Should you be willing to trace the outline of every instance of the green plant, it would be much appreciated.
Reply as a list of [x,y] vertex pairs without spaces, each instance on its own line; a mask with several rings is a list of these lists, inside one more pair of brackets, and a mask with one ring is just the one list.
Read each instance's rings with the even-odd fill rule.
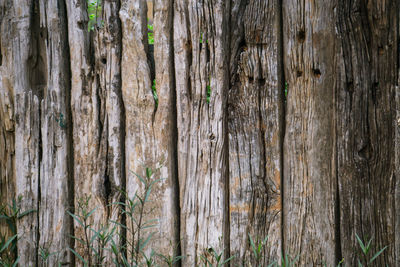
[[154,45],[154,27],[153,25],[148,23],[147,25],[148,31],[148,43],[152,45]]
[[[199,39],[200,44],[202,44],[204,39],[204,34],[202,31],[200,34],[200,41]],[[208,42],[207,38],[206,40],[205,40],[207,44]]]
[[288,84],[289,83],[285,82],[284,90],[285,98],[286,100],[288,93]]
[[112,244],[112,251],[116,258],[114,262],[119,266],[138,266],[144,258],[146,266],[153,263],[154,254],[152,253],[148,256],[145,255],[144,250],[154,234],[153,232],[145,233],[148,229],[155,227],[157,220],[144,221],[144,216],[146,204],[149,202],[149,199],[153,185],[162,179],[155,179],[152,169],[146,167],[145,172],[145,178],[135,173],[134,174],[139,180],[142,186],[143,190],[139,190],[131,197],[124,191],[120,190],[126,201],[113,203],[122,207],[122,213],[125,214],[127,219],[126,224],[122,224],[115,221],[110,221],[126,230],[127,239],[126,244],[119,248],[116,244]]
[[29,214],[37,210],[31,209],[25,211],[21,211],[22,196],[19,196],[18,199],[13,199],[11,204],[6,205],[0,204],[0,220],[4,220],[6,223],[13,236],[7,239],[4,235],[0,235],[0,266],[17,266],[19,260],[18,256],[14,261],[14,259],[17,254],[17,242],[18,238],[17,231],[17,221]]
[[4,236],[0,236],[0,266],[5,267],[13,266],[11,267],[17,266],[17,265],[19,261],[19,257],[14,261],[13,262],[11,251],[13,251],[14,242],[17,240],[17,234],[14,235],[6,240]]
[[204,253],[200,257],[204,267],[221,267],[230,262],[235,256],[232,256],[225,260],[223,254],[224,254],[224,250],[221,251],[223,252],[218,252],[212,247],[207,249],[206,249]]
[[155,101],[156,109],[158,108],[158,102],[159,102],[156,86],[156,81],[154,78],[152,86],[153,97]]
[[96,25],[99,27],[102,27],[104,23],[103,19],[99,21],[98,19],[100,16],[102,8],[101,7],[101,0],[87,0],[87,10],[89,18],[88,27],[88,31],[94,30]]
[[77,213],[73,215],[71,212],[67,211],[69,215],[73,217],[73,218],[81,228],[83,232],[83,237],[72,236],[72,238],[78,242],[83,248],[84,252],[83,256],[74,249],[70,248],[69,249],[84,265],[89,267],[94,266],[101,266],[105,258],[104,255],[104,251],[114,235],[115,227],[112,228],[108,225],[104,226],[100,224],[100,229],[97,230],[92,227],[92,223],[90,223],[90,218],[97,208],[89,210],[89,203],[92,196],[85,195],[78,200]]
[[268,236],[266,237],[262,240],[258,240],[257,239],[256,244],[253,240],[249,232],[249,239],[250,245],[256,261],[256,266],[261,266],[262,264],[261,260],[262,260],[264,254],[263,252],[266,245],[267,239],[268,241]]
[[300,256],[299,255],[297,256],[293,259],[287,254],[284,257],[282,254],[281,261],[281,266],[277,265],[277,267],[279,266],[280,267],[288,267],[295,266],[295,264],[298,260]]
[[55,119],[57,123],[58,123],[61,128],[65,128],[66,126],[64,116],[61,112],[58,119],[57,117],[56,119]]
[[47,247],[40,246],[39,249],[38,253],[39,259],[40,259],[42,263],[46,263],[49,259],[50,258],[55,256],[56,258],[57,265],[58,267],[62,266],[62,263],[58,260],[60,252],[58,251],[54,252],[50,252],[50,249]]
[[[179,242],[174,248],[172,255],[169,255],[157,254],[165,264],[169,267],[175,266],[179,261],[183,259],[183,256],[177,256],[178,249],[179,245]],[[172,244],[170,241],[170,245],[172,248]]]
[[359,267],[363,266],[367,266],[372,264],[384,251],[387,247],[387,246],[381,249],[372,256],[373,257],[370,256],[371,246],[373,238],[372,238],[365,244],[357,234],[356,233],[356,238],[361,249],[362,254],[361,257],[361,262],[359,258],[358,261],[358,265]]
[[209,103],[210,103],[211,93],[211,87],[212,86],[208,85],[206,87],[207,90],[206,95],[206,102]]

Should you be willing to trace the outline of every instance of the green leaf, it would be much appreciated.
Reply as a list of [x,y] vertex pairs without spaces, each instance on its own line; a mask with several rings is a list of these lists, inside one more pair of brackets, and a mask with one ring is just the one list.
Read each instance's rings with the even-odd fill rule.
[[371,243],[373,239],[372,237],[368,242],[367,246],[366,247],[366,253],[367,255],[370,249]]
[[147,244],[150,240],[151,238],[154,234],[155,233],[150,233],[144,242],[139,242],[140,246],[139,247],[139,251],[142,251],[143,249]]
[[82,244],[85,245],[85,242],[81,239],[72,235],[70,235],[70,237],[77,241],[78,241]]
[[253,240],[250,234],[250,233],[248,234],[249,238],[250,244],[252,248],[253,252],[255,256],[256,257],[257,257],[257,253],[255,245]]
[[96,207],[88,213],[86,217],[87,218],[91,216],[91,213],[92,215],[94,211],[97,210],[97,207]]
[[81,220],[79,220],[79,218],[75,215],[68,211],[67,212],[68,214],[74,218],[74,220],[76,220],[84,229],[85,227]]
[[120,223],[116,221],[112,220],[109,221],[125,229],[127,229],[127,226]]
[[356,238],[362,250],[365,255],[367,254],[366,251],[367,251],[365,246],[361,239],[360,238],[356,233],[355,236],[356,234]]
[[83,262],[86,267],[87,265],[87,263],[80,254],[79,256],[79,252],[78,254],[74,249],[70,248],[68,248],[71,252]]
[[20,219],[25,216],[29,214],[38,211],[34,209],[30,209],[30,210],[25,211],[18,215],[17,218]]
[[151,169],[146,167],[146,176],[147,178],[151,178],[151,177],[153,173]]
[[13,240],[17,238],[17,235],[15,235],[13,236],[7,240],[7,241],[0,250],[0,254],[1,253],[5,250],[6,250]]
[[372,263],[379,255],[383,253],[383,251],[388,247],[386,246],[383,248],[374,255],[369,262],[370,263]]
[[235,256],[235,255],[232,256],[221,263],[224,264],[225,264],[229,262],[236,257]]

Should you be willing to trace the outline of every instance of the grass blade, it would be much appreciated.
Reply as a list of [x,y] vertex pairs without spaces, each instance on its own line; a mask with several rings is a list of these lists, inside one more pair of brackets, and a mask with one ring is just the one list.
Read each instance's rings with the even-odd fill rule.
[[379,255],[383,253],[383,251],[388,247],[386,246],[383,248],[373,256],[369,262],[370,263],[372,263]]

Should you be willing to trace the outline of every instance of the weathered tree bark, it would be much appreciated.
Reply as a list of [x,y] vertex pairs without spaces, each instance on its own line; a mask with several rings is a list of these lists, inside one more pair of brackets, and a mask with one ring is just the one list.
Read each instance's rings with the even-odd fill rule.
[[[283,113],[283,89],[280,50],[280,8],[279,1],[265,1],[236,1],[232,7],[232,31],[231,86],[228,105],[230,193],[230,246],[232,255],[237,255],[235,262],[243,266],[246,262],[265,265],[281,258],[281,193],[280,189],[281,177],[281,142],[283,135],[282,123]],[[268,237],[268,241],[263,251],[264,255],[263,259],[257,263],[249,243],[249,234],[256,243]]]
[[[12,26],[10,22],[13,16],[12,11],[12,4],[7,2],[0,2],[0,60],[0,202],[3,209],[10,199],[15,199],[15,181],[14,177],[15,167],[15,116],[14,93],[14,80],[15,78],[13,74],[13,35],[15,31],[12,31]],[[12,232],[5,221],[1,220],[0,223],[0,234],[6,238],[10,238],[12,236]]]
[[[116,226],[108,221],[120,221],[120,208],[115,204],[111,204],[118,202],[121,196],[120,193],[125,183],[124,156],[124,134],[123,106],[121,86],[121,54],[122,50],[121,37],[121,27],[119,19],[119,10],[120,6],[118,1],[105,1],[101,4],[102,8],[102,13],[100,17],[102,24],[93,31],[94,39],[95,60],[94,66],[98,89],[99,121],[101,133],[98,160],[101,164],[100,169],[102,185],[102,195],[105,220],[104,224],[110,227]],[[106,253],[106,264],[112,264],[111,253]],[[114,240],[117,245],[120,242],[116,235]]]
[[[79,0],[75,1],[67,1],[68,20],[69,22],[68,31],[70,51],[71,73],[71,106],[73,125],[74,190],[75,214],[81,213],[82,206],[90,211],[96,209],[87,222],[97,231],[108,223],[109,209],[108,205],[107,192],[110,181],[106,168],[108,161],[107,144],[108,129],[107,125],[104,92],[101,87],[100,74],[95,71],[100,59],[96,60],[92,36],[88,29],[88,18],[86,1]],[[81,255],[85,255],[85,259],[88,260],[88,252],[80,242],[75,242],[76,251]],[[74,235],[79,238],[84,238],[83,228],[75,221]],[[83,203],[90,197],[87,207]],[[77,258],[77,264],[82,264]]]
[[[38,232],[39,238],[39,249],[46,250],[52,253],[59,252],[56,257],[51,257],[45,262],[39,258],[39,266],[56,266],[58,262],[71,263],[72,259],[70,253],[67,249],[71,244],[70,240],[72,219],[66,212],[70,207],[69,193],[71,189],[72,172],[71,141],[70,92],[70,72],[66,12],[66,7],[64,1],[46,1],[40,0],[40,20],[34,26],[34,33],[43,47],[39,46],[38,50],[43,58],[38,59],[37,68],[42,68],[40,74],[46,82],[43,92],[43,99],[41,103],[41,117],[39,121],[41,130],[40,145],[41,152],[39,193],[40,200],[38,217],[40,226]],[[34,14],[38,16],[39,12]]]
[[230,9],[229,2],[224,1],[204,2],[183,1],[175,1],[174,30],[175,63],[177,102],[178,147],[178,161],[180,192],[182,253],[189,256],[183,259],[183,265],[191,265],[199,263],[198,257],[204,253],[206,249],[212,247],[219,251],[229,242],[227,190],[228,186],[227,145],[228,147],[226,106],[229,80],[228,74],[229,68],[229,41],[228,25]]
[[[40,154],[40,103],[42,99],[47,80],[45,68],[46,60],[43,39],[36,39],[35,32],[39,23],[38,8],[37,2],[29,1],[20,2],[15,0],[12,4],[13,15],[18,18],[12,24],[12,31],[14,32],[12,48],[12,72],[16,75],[14,80],[13,87],[15,111],[15,150],[15,158],[18,165],[15,170],[16,192],[17,198],[21,199],[20,207],[22,211],[32,209],[38,210]],[[20,264],[27,266],[36,264],[36,254],[38,238],[37,234],[38,226],[38,218],[36,213],[31,213],[17,221],[17,233],[24,237],[18,241],[18,256],[20,256]]]
[[155,198],[158,199],[155,214],[159,224],[159,235],[154,240],[153,247],[165,255],[176,255],[180,252],[178,248],[180,239],[179,234],[179,191],[177,167],[177,138],[176,103],[174,62],[173,33],[173,1],[167,0],[155,0],[153,4],[154,8],[154,43],[155,83],[158,103],[156,104],[153,125],[153,131],[155,142],[154,147],[156,154],[156,159],[162,163],[159,175],[162,180],[156,188]]
[[[126,119],[126,137],[125,141],[126,151],[126,191],[131,199],[135,194],[141,195],[143,191],[143,186],[136,174],[144,176],[146,166],[156,171],[153,179],[162,179],[154,185],[150,201],[147,205],[142,222],[146,223],[152,220],[157,220],[158,224],[156,233],[149,245],[147,250],[149,254],[151,248],[165,255],[172,255],[178,243],[178,232],[177,201],[176,162],[174,110],[174,81],[172,49],[172,5],[170,1],[154,1],[154,37],[155,41],[154,50],[149,49],[147,31],[147,9],[146,0],[126,1],[122,3],[120,14],[122,24],[123,36],[122,42],[124,53],[122,59],[122,88]],[[135,242],[140,236],[132,237],[128,232],[127,237],[128,242]],[[150,231],[143,230],[140,238],[146,238]],[[152,90],[152,86],[154,78],[157,97]],[[155,70],[151,63],[153,56],[152,51],[154,51]]]
[[[143,175],[147,166],[156,170],[154,179],[162,178],[154,186],[142,221],[158,220],[157,228],[143,231],[141,236],[115,236],[115,243],[136,242],[154,230],[155,234],[145,252],[155,251],[166,255],[183,254],[182,267],[201,264],[200,256],[211,258],[210,247],[229,256],[237,256],[231,264],[265,266],[287,254],[293,258],[299,255],[298,266],[335,266],[343,257],[346,265],[355,266],[361,253],[356,234],[366,243],[373,237],[371,255],[387,245],[385,252],[376,259],[375,266],[400,266],[400,178],[399,3],[394,0],[385,1],[203,0],[155,0],[148,6],[145,0],[103,0],[97,24],[89,32],[87,0],[0,0],[0,207],[21,196],[21,211],[36,209],[17,221],[18,243],[17,252],[21,266],[55,266],[58,262],[79,265],[83,264],[66,248],[74,247],[79,254],[87,256],[87,250],[68,236],[83,237],[83,229],[65,211],[79,213],[81,200],[91,195],[87,210],[96,209],[88,222],[95,231],[113,221],[124,222],[119,206],[113,204],[123,198],[118,190],[126,191],[129,197],[143,193],[143,186],[136,174]],[[249,243],[249,234],[257,242],[269,236],[262,259],[257,262]],[[41,248],[61,253],[45,262],[37,254]],[[148,43],[148,22],[154,25],[154,46]],[[1,219],[0,234],[9,238],[12,234]],[[105,265],[113,265],[111,253],[105,252]],[[286,99],[285,82],[289,91]]]
[[356,234],[366,243],[372,238],[372,252],[376,252],[384,246],[388,246],[383,255],[376,260],[376,266],[384,266],[387,262],[395,265],[395,235],[400,229],[396,229],[395,220],[399,215],[395,213],[395,188],[396,182],[399,178],[396,173],[400,166],[395,162],[395,112],[396,107],[395,96],[396,84],[398,80],[398,55],[399,35],[398,31],[399,14],[398,1],[374,2],[359,1],[351,2],[343,2],[339,1],[336,7],[337,28],[340,39],[336,49],[337,74],[335,86],[337,137],[337,171],[339,184],[340,210],[340,249],[347,265],[357,265],[357,255],[360,251],[356,238]]
[[284,66],[285,76],[289,89],[287,101],[286,128],[284,147],[283,219],[284,233],[283,238],[284,246],[284,252],[294,257],[300,255],[298,263],[301,266],[319,266],[325,263],[329,266],[336,265],[335,248],[335,214],[336,192],[337,188],[335,162],[335,134],[334,99],[335,87],[337,77],[334,59],[336,47],[335,24],[335,15],[333,11],[336,5],[335,1],[325,1],[319,2],[305,1],[301,2],[289,0],[283,2],[283,24]]

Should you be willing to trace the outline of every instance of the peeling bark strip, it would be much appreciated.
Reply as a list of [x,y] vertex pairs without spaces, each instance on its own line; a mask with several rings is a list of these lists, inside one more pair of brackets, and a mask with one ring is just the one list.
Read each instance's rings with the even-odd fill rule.
[[325,263],[329,266],[336,265],[335,253],[335,218],[336,176],[334,152],[335,147],[334,140],[335,133],[334,120],[334,95],[337,76],[334,59],[336,47],[335,24],[335,15],[333,11],[336,5],[335,1],[300,1],[285,0],[282,4],[283,8],[284,60],[285,77],[289,87],[289,92],[287,101],[286,130],[284,149],[284,235],[285,253],[294,256],[301,255],[298,264],[302,266],[319,266]]
[[268,241],[264,251],[265,256],[262,260],[263,266],[281,258],[281,195],[280,191],[281,173],[281,138],[282,134],[281,123],[282,111],[281,98],[280,69],[278,49],[279,27],[279,8],[278,1],[260,1],[236,1],[232,9],[232,42],[231,80],[232,86],[229,93],[228,113],[229,121],[229,159],[230,181],[230,227],[231,255],[237,255],[235,262],[240,265],[250,262],[257,265],[262,262],[255,262],[254,255],[249,243],[249,234],[255,241],[263,241],[268,235]]
[[227,129],[225,108],[227,101],[228,77],[229,34],[227,30],[230,6],[228,1],[210,1],[198,2],[181,0],[175,2],[174,29],[175,64],[177,99],[178,147],[178,161],[180,192],[182,253],[189,256],[183,259],[183,265],[192,265],[199,262],[198,257],[204,253],[207,248],[212,247],[220,251],[223,247],[223,238],[227,232],[228,222],[225,199],[225,184],[227,180],[226,151],[228,142],[226,134]]
[[39,248],[46,249],[50,252],[61,252],[57,257],[52,257],[45,263],[39,258],[39,266],[56,266],[58,261],[67,263],[72,261],[70,253],[67,249],[70,244],[70,226],[73,220],[66,212],[70,207],[68,196],[69,181],[71,177],[70,162],[71,158],[69,154],[71,143],[67,128],[72,126],[70,119],[69,95],[70,87],[70,73],[67,32],[65,4],[57,0],[40,0],[40,24],[36,24],[35,37],[39,38],[38,42],[43,42],[44,47],[40,47],[40,53],[46,53],[41,60],[46,61],[45,65],[41,66],[43,73],[37,73],[44,77],[47,82],[43,95],[41,106],[41,146],[42,152],[40,171],[40,190],[39,225],[44,226],[39,228]]
[[375,252],[384,247],[388,246],[383,255],[375,261],[376,266],[384,266],[388,263],[395,265],[395,259],[399,260],[400,255],[395,255],[395,236],[400,230],[396,228],[395,221],[399,216],[395,211],[395,186],[399,178],[396,173],[400,167],[395,161],[395,149],[396,117],[395,86],[398,81],[399,17],[398,1],[358,1],[354,2],[346,1],[338,1],[337,10],[337,28],[339,32],[340,41],[337,53],[338,73],[336,87],[336,101],[338,168],[339,189],[341,218],[340,231],[342,253],[347,265],[357,265],[355,251],[360,251],[355,237],[356,233],[366,243],[372,238],[372,251]]

